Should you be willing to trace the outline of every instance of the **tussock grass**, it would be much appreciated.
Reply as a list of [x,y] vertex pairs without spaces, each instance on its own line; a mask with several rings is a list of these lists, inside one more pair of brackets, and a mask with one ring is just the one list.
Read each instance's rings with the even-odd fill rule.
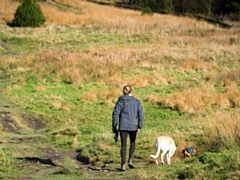
[[[48,133],[57,148],[78,150],[80,159],[94,164],[99,167],[108,166],[111,171],[105,176],[111,177],[141,179],[185,179],[219,179],[227,177],[235,177],[235,172],[239,158],[239,123],[240,91],[239,86],[240,82],[239,59],[240,48],[239,29],[221,29],[205,22],[177,16],[156,14],[152,16],[141,16],[141,12],[111,7],[100,6],[95,4],[76,0],[58,0],[56,4],[52,2],[40,3],[47,20],[46,26],[41,28],[8,28],[4,22],[1,23],[1,38],[5,40],[0,43],[1,52],[0,65],[0,76],[8,77],[11,83],[3,92],[9,99],[27,112],[41,117],[46,123],[49,129]],[[129,172],[119,175],[114,172],[120,161],[119,150],[119,142],[115,144],[111,130],[111,115],[114,105],[121,93],[122,85],[129,84],[133,86],[133,95],[142,101],[145,113],[145,123],[142,131],[138,136],[135,161],[141,167],[134,173]],[[145,164],[154,162],[148,157],[155,152],[154,143],[158,135],[168,135],[173,137],[177,146],[177,150],[172,159],[172,165],[157,167]],[[0,8],[5,10],[0,12],[0,16],[10,22],[18,3],[10,1],[0,1]],[[189,160],[183,160],[181,150],[187,146],[195,146],[199,151],[199,155]],[[3,154],[0,159],[7,168],[11,169],[11,159],[7,158],[6,151],[2,150]],[[85,179],[92,179],[102,177],[98,172],[88,173],[81,172]],[[229,159],[235,163],[231,171],[231,164],[224,160]],[[232,159],[231,154],[235,154],[236,160]],[[211,159],[211,153],[216,153]],[[226,172],[221,171],[226,167]],[[66,4],[64,7],[60,3]]]
[[216,112],[213,116],[212,118],[208,119],[209,128],[207,133],[209,138],[209,147],[211,147],[213,151],[221,151],[221,148],[226,147],[224,148],[231,149],[236,149],[238,146],[240,138],[239,123],[239,111],[235,111],[237,112],[228,113]]
[[[128,62],[125,58],[121,58],[121,54],[115,58],[116,55],[112,54],[108,55],[109,54],[98,54],[96,51],[92,54],[72,53],[60,51],[44,51],[39,54],[39,59],[36,60],[35,67],[33,73],[37,73],[42,74],[45,78],[49,73],[56,74],[55,78],[67,83],[80,84],[84,81],[88,81],[94,79],[97,81],[101,82],[103,78],[107,77],[107,78],[112,76],[121,72],[122,68],[130,68],[129,66],[133,65]],[[112,67],[107,69],[103,67]]]
[[229,88],[228,91],[222,94],[212,94],[211,92],[207,92],[207,88],[203,93],[202,89],[188,89],[187,91],[183,92],[179,92],[172,94],[172,96],[168,98],[163,98],[153,95],[148,95],[146,99],[146,100],[151,102],[154,104],[159,105],[163,105],[171,109],[178,111],[193,113],[196,112],[204,112],[208,109],[214,108],[216,105],[216,107],[225,109],[228,108],[235,108],[239,107],[240,103],[239,102],[239,91],[233,88]]

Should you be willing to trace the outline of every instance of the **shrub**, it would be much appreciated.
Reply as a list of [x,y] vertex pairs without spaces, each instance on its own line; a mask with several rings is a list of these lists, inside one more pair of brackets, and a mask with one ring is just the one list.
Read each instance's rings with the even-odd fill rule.
[[141,14],[144,15],[153,15],[153,13],[151,9],[152,8],[146,7],[142,12]]
[[18,7],[14,15],[14,19],[12,23],[13,26],[24,27],[38,27],[42,25],[43,25],[46,20],[42,11],[40,7],[36,2],[35,0],[23,0],[22,4]]

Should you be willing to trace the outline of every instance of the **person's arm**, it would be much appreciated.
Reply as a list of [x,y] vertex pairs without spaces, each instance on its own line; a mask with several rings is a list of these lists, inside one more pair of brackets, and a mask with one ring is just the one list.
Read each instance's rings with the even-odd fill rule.
[[138,128],[137,132],[140,132],[143,126],[144,119],[144,115],[142,106],[140,102],[139,101],[138,110]]
[[121,103],[118,101],[115,106],[112,114],[112,129],[113,133],[116,133],[117,131],[117,127],[120,113],[121,107]]

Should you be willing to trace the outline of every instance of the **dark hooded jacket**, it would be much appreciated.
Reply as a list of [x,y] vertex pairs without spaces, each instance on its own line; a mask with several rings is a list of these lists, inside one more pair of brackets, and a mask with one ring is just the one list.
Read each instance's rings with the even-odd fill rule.
[[122,95],[118,100],[113,111],[112,116],[112,131],[115,133],[117,131],[117,127],[118,125],[118,130],[133,131],[137,130],[138,128],[141,129],[143,125],[144,117],[143,109],[141,104],[139,100],[134,97],[130,95]]

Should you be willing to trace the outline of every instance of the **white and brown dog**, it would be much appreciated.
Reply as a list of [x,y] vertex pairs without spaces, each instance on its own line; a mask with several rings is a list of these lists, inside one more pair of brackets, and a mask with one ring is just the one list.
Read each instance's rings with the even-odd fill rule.
[[186,147],[186,148],[182,150],[182,152],[184,156],[184,158],[188,158],[194,156],[196,156],[197,152],[196,148],[192,147]]
[[156,162],[156,165],[158,165],[158,158],[160,154],[161,149],[163,151],[161,155],[161,163],[164,164],[164,162],[163,158],[166,153],[167,161],[167,163],[170,164],[170,160],[174,153],[176,149],[176,146],[174,141],[171,137],[165,136],[159,136],[156,141],[156,155],[150,155],[150,157],[154,158]]

